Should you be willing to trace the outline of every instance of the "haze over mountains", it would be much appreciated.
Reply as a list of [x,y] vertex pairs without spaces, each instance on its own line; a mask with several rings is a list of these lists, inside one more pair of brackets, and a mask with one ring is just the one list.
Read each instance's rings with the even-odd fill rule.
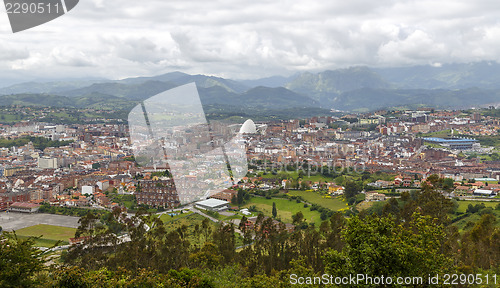
[[129,78],[121,80],[95,79],[48,82],[28,82],[0,88],[0,105],[35,105],[86,108],[84,107],[127,109],[132,107],[139,101],[144,100],[161,92],[177,86],[193,82],[197,84],[203,105],[277,110],[303,108],[312,108],[335,109],[349,111],[368,111],[382,108],[401,107],[468,108],[500,103],[500,65],[495,62],[479,62],[468,64],[450,64],[437,67],[429,66],[419,66],[399,68],[379,68],[357,67],[313,73],[306,72],[287,77],[277,76],[254,80],[234,80],[202,75],[191,75],[179,72],[174,72],[152,77]]

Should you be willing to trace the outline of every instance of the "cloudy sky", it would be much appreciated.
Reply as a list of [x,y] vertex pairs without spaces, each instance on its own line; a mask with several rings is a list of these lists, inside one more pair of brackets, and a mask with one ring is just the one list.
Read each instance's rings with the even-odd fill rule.
[[133,76],[149,76],[178,70],[187,73],[198,73],[238,79],[267,77],[273,75],[287,75],[300,71],[316,71],[360,65],[375,67],[418,65],[440,65],[445,63],[489,60],[500,61],[500,0],[448,0],[444,1],[426,0],[333,1],[317,0],[211,0],[150,0],[146,1],[128,0],[82,0],[72,11],[56,20],[32,29],[12,34],[5,9],[0,9],[0,84],[25,79],[65,77],[102,77],[116,79]]

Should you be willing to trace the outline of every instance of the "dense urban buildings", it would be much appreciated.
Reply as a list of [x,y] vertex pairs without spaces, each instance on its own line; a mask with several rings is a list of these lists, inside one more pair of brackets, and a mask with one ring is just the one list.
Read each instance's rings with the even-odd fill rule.
[[[374,183],[374,185],[416,187],[430,175],[435,174],[455,180],[456,194],[471,195],[477,189],[485,187],[468,185],[467,180],[485,177],[498,180],[500,175],[500,158],[494,151],[495,143],[491,144],[488,139],[500,129],[500,119],[479,111],[434,111],[425,109],[417,111],[380,111],[364,114],[352,114],[277,121],[246,121],[242,126],[249,164],[249,176],[234,185],[245,189],[256,185],[263,191],[274,188],[293,189],[293,183],[284,179],[258,178],[257,171],[284,171],[291,168],[305,176],[330,169],[352,169],[372,172],[381,171],[394,174],[396,179],[390,183]],[[111,200],[108,192],[134,197],[137,205],[170,208],[180,205],[175,186],[180,185],[187,189],[196,183],[196,179],[206,179],[204,167],[212,165],[209,160],[202,162],[185,176],[175,180],[163,173],[168,167],[138,167],[134,160],[127,125],[103,123],[87,124],[61,124],[20,121],[13,124],[0,125],[0,200],[0,209],[6,210],[14,202],[47,203],[64,206],[92,206],[109,208],[122,205]],[[324,187],[334,194],[342,193],[342,187],[334,183],[316,183],[303,177],[304,183],[314,188]],[[213,194],[212,198],[230,202],[236,197],[235,190],[226,190]],[[190,131],[176,135],[179,145],[193,138]],[[488,189],[497,194],[498,185],[490,185]],[[378,199],[379,195],[373,194],[371,198]],[[210,182],[202,182],[209,188]],[[168,147],[170,152],[177,147]],[[227,183],[228,188],[233,184]]]

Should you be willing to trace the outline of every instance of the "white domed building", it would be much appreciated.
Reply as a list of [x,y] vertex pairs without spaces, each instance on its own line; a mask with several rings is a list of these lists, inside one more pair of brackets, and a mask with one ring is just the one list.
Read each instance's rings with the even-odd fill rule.
[[247,119],[249,120],[246,120],[240,129],[239,133],[240,132],[242,134],[253,134],[257,133],[257,129],[255,124],[251,119]]

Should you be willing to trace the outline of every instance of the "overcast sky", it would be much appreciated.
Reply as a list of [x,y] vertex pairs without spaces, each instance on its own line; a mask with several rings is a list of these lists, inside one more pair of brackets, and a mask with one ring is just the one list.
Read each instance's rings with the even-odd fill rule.
[[146,0],[83,0],[68,14],[36,28],[12,34],[5,9],[0,9],[0,83],[23,76],[26,80],[35,77],[102,77],[116,79],[133,76],[149,76],[178,70],[190,74],[198,73],[238,79],[265,77],[278,74],[287,75],[300,71],[316,71],[362,65],[373,67],[420,65],[437,65],[454,62],[468,62],[486,60],[500,61],[500,0],[451,0],[447,1],[341,0],[292,0],[251,0]]

